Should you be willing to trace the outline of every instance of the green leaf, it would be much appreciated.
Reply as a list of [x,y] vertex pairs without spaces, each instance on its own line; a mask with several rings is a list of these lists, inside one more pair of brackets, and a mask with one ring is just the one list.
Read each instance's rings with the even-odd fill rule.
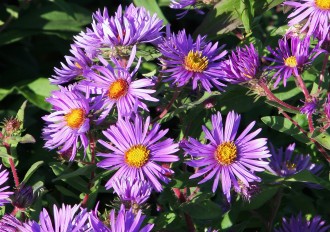
[[30,134],[26,134],[22,137],[21,137],[19,142],[23,144],[28,143],[34,143],[36,142],[35,138],[31,135]]
[[48,97],[50,96],[52,91],[60,89],[55,85],[50,84],[50,81],[46,78],[39,78],[34,81],[28,84],[27,86],[35,93],[42,96]]
[[7,5],[6,7],[6,11],[12,16],[10,17],[17,19],[19,15],[19,8],[16,6],[11,5]]
[[330,134],[328,132],[324,132],[314,137],[315,140],[325,148],[329,150],[330,150]]
[[79,198],[76,193],[73,192],[64,187],[59,185],[55,185],[55,188],[62,194],[66,196],[73,197],[71,198],[77,199]]
[[222,215],[221,207],[212,201],[211,200],[201,201],[203,202],[194,203],[190,202],[181,204],[181,207],[183,211],[192,217],[198,219],[206,220],[209,219],[213,219],[221,217]]
[[244,204],[242,208],[248,210],[252,210],[260,208],[262,206],[268,201],[275,196],[279,188],[279,186],[267,186],[263,188],[261,192],[254,196],[249,203]]
[[311,172],[307,170],[304,170],[292,176],[284,178],[284,181],[289,182],[299,182],[312,183],[320,185],[326,189],[330,191],[330,182],[328,181],[326,181],[321,178],[317,176],[312,174]]
[[24,127],[24,116],[25,110],[27,103],[27,101],[24,101],[17,113],[16,118],[20,121],[22,122],[20,126],[20,129],[23,129]]
[[156,13],[159,18],[163,20],[163,24],[165,25],[169,23],[168,22],[166,18],[163,14],[159,6],[158,5],[156,0],[134,0],[134,4],[137,6],[142,6],[146,8],[151,14]]
[[24,14],[17,20],[11,24],[11,29],[30,30],[39,30],[40,32],[43,30],[50,30],[67,31],[80,32],[84,26],[91,22],[91,12],[80,6],[72,3],[67,3],[75,14],[70,15],[65,11],[60,8],[53,3],[45,3],[39,7],[33,8]]
[[33,174],[38,168],[44,164],[44,161],[38,161],[36,162],[32,165],[31,166],[27,172],[26,173],[22,182],[26,183]]
[[2,100],[7,96],[13,92],[13,89],[4,89],[0,88],[0,102]]
[[51,105],[47,102],[45,100],[45,96],[44,96],[37,94],[31,90],[28,86],[23,86],[19,87],[15,87],[15,88],[17,91],[17,92],[24,96],[27,100],[36,106],[44,110],[49,111],[50,111],[51,107]]
[[253,12],[250,10],[253,9],[252,6],[251,6],[254,1],[248,0],[241,0],[240,3],[240,10],[241,20],[245,29],[246,33],[250,33],[251,31],[251,23],[253,16]]
[[53,182],[57,181],[58,180],[65,180],[79,176],[85,176],[90,174],[93,169],[95,169],[95,166],[87,165],[88,166],[81,167],[76,170],[72,172],[71,172],[61,175],[53,180]]
[[207,35],[210,37],[218,35],[227,33],[235,29],[242,24],[239,14],[238,9],[240,9],[240,0],[222,0],[214,6],[214,8],[210,10],[194,33],[196,37],[198,34]]
[[307,136],[306,136],[302,133],[299,130],[291,121],[283,117],[279,116],[266,116],[261,118],[261,120],[268,126],[278,131],[283,132],[293,137],[299,141],[305,143],[309,143],[310,141]]

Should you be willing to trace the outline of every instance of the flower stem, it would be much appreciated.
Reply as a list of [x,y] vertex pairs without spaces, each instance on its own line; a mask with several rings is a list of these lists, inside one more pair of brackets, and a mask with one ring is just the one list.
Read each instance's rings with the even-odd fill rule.
[[[94,138],[92,134],[92,132],[89,132],[90,147],[91,153],[91,160],[90,165],[95,165],[95,146],[96,146]],[[89,198],[89,194],[87,192],[85,196],[81,203],[81,207],[86,207]],[[95,174],[93,170],[91,173],[90,179],[88,184],[88,188],[89,190],[92,186],[92,182],[95,176]]]
[[14,162],[12,158],[9,158],[9,161],[13,176],[15,184],[15,186],[18,190],[19,186],[19,180],[15,166]]
[[324,81],[325,70],[326,70],[327,65],[329,57],[329,53],[326,53],[324,58],[323,61],[322,69],[320,74],[318,88],[318,92],[322,91],[321,90],[321,86]]
[[282,188],[280,188],[279,193],[278,191],[274,200],[273,210],[272,210],[270,219],[268,225],[267,231],[271,232],[272,230],[273,232],[273,224],[279,208],[280,206],[283,194],[283,192]]
[[304,81],[303,80],[301,76],[302,75],[296,75],[296,78],[298,83],[298,87],[300,87],[305,97],[306,102],[307,101],[311,99],[311,97],[307,88]]
[[[188,229],[187,231],[191,232],[195,232],[196,230],[194,226],[193,222],[189,214],[184,213],[185,220],[187,225]],[[186,198],[182,192],[181,192],[179,188],[174,188],[172,189],[175,195],[181,203],[182,203],[186,202]]]
[[[268,99],[277,103],[284,107],[295,111],[299,111],[299,108],[286,103],[276,97],[270,90],[265,82],[261,80],[258,84],[264,91]],[[282,108],[281,110],[283,110]]]
[[171,100],[168,104],[164,109],[161,114],[154,119],[153,122],[157,121],[157,120],[161,119],[167,114],[169,110],[172,106],[179,95],[180,95],[181,91],[180,92],[181,88],[176,88],[173,96]]
[[299,130],[301,132],[313,143],[314,143],[317,148],[319,151],[330,164],[330,157],[326,150],[314,139],[309,137],[307,132],[295,121],[287,114],[285,113],[286,112],[280,111],[282,115],[293,123]]

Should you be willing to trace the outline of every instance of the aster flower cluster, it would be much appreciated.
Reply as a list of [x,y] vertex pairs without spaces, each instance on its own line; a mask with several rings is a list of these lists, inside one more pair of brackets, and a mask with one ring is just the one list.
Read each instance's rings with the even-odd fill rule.
[[[320,54],[326,52],[321,48],[328,35],[320,31],[330,27],[324,17],[329,15],[327,2],[303,0],[283,2],[298,9],[289,16],[291,24],[299,22],[305,17],[310,17],[302,30],[308,29],[307,38],[285,36],[279,40],[277,49],[267,48],[270,55],[262,58],[252,43],[227,51],[222,43],[208,41],[206,36],[198,35],[194,38],[183,30],[174,33],[168,25],[164,34],[162,20],[142,7],[136,7],[132,4],[126,7],[121,6],[111,15],[107,8],[94,12],[91,26],[75,37],[70,52],[61,66],[54,69],[55,74],[48,80],[59,87],[45,100],[52,105],[51,112],[41,118],[46,122],[42,134],[45,143],[44,147],[50,150],[56,149],[65,161],[82,163],[90,161],[93,168],[89,185],[103,177],[95,176],[95,170],[107,170],[105,189],[113,191],[120,201],[118,209],[112,209],[105,222],[96,209],[88,213],[84,200],[82,205],[62,205],[61,209],[53,205],[53,214],[43,208],[38,221],[28,220],[24,222],[8,215],[2,218],[0,225],[6,231],[151,231],[155,225],[142,223],[146,217],[145,210],[153,191],[157,192],[153,197],[162,192],[175,176],[175,170],[181,168],[180,164],[172,164],[181,160],[195,173],[189,173],[189,179],[198,178],[198,185],[211,181],[213,195],[220,191],[228,205],[232,202],[233,196],[239,195],[248,202],[261,191],[262,180],[260,173],[267,171],[277,176],[288,177],[306,169],[315,175],[320,174],[323,165],[313,164],[309,155],[293,155],[295,148],[294,143],[285,149],[275,149],[263,135],[260,128],[254,129],[258,122],[254,121],[243,128],[241,124],[242,116],[231,109],[224,120],[222,113],[210,105],[207,110],[214,113],[206,119],[199,138],[183,133],[180,143],[166,136],[174,135],[160,120],[176,102],[178,96],[186,87],[191,95],[210,94],[214,89],[224,93],[227,85],[241,84],[277,103],[281,112],[281,106],[306,115],[313,130],[313,115],[323,114],[322,124],[325,131],[330,125],[330,94],[327,101],[309,93],[302,78],[303,71],[307,69]],[[305,96],[302,107],[294,107],[278,99],[268,87],[268,81],[272,81],[275,88],[282,82],[285,87],[292,76]],[[158,53],[160,74],[157,78],[139,74],[146,59],[138,56],[141,44],[153,47]],[[162,102],[160,90],[156,88],[163,83],[163,88],[175,87],[177,93],[156,119],[152,119],[154,112],[153,104]],[[202,1],[172,1],[170,7],[180,9],[191,6],[200,12],[197,6]],[[283,227],[297,228],[294,223],[314,228],[313,224],[322,221],[318,218],[309,222],[300,219],[296,222],[283,221]],[[173,192],[181,203],[190,201],[186,187],[183,192],[178,188],[172,187]],[[7,203],[10,192],[4,192],[8,187],[0,188],[1,204]],[[8,173],[0,172],[1,185],[7,180]],[[320,39],[317,45],[310,44],[314,33]],[[31,194],[32,189],[24,189],[24,195]],[[180,148],[185,153],[184,157],[179,156]],[[301,1],[312,5],[308,9]],[[301,11],[305,13],[296,18]],[[179,16],[185,16],[186,11]]]

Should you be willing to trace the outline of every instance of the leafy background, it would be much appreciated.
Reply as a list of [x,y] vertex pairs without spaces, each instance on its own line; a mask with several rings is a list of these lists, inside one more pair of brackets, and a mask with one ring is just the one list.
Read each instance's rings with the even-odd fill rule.
[[[25,131],[37,139],[35,144],[19,144],[17,148],[18,176],[36,189],[43,190],[32,207],[31,216],[36,218],[42,207],[48,207],[54,203],[79,203],[83,197],[83,193],[89,192],[92,197],[88,204],[88,208],[93,208],[98,200],[102,202],[100,210],[104,210],[114,197],[111,191],[106,191],[103,186],[110,172],[99,172],[91,191],[87,187],[90,174],[95,167],[85,166],[78,162],[71,165],[62,162],[55,152],[44,149],[41,134],[43,123],[41,117],[50,110],[50,105],[43,100],[58,87],[50,85],[48,78],[54,74],[53,67],[59,67],[65,55],[69,55],[69,50],[73,37],[92,22],[91,13],[106,6],[113,13],[119,4],[128,5],[133,1],[57,0],[48,1],[38,0],[22,0],[18,1],[6,0],[0,2],[0,118],[14,117],[24,101],[29,100],[25,109],[24,125]],[[205,102],[213,102],[215,108],[225,114],[232,109],[243,114],[243,127],[253,120],[257,120],[257,126],[263,128],[262,135],[269,138],[276,147],[285,146],[296,141],[298,152],[311,155],[314,162],[323,162],[326,169],[320,177],[316,177],[307,172],[303,172],[296,176],[285,180],[281,185],[272,184],[279,179],[267,174],[263,174],[265,186],[261,192],[250,204],[239,200],[233,202],[230,208],[225,203],[221,194],[212,195],[209,191],[210,183],[202,184],[201,191],[191,201],[180,204],[173,194],[170,187],[186,188],[193,193],[197,181],[188,181],[189,175],[179,167],[175,167],[176,175],[170,186],[160,194],[154,194],[149,202],[153,206],[149,208],[149,222],[156,222],[156,230],[175,231],[183,231],[187,229],[183,219],[185,213],[190,214],[199,230],[207,226],[232,231],[267,230],[269,221],[273,219],[275,224],[279,223],[282,217],[301,212],[312,215],[319,214],[330,222],[330,212],[325,203],[329,201],[328,166],[312,144],[307,144],[288,122],[283,121],[277,110],[266,103],[264,98],[257,99],[245,88],[239,85],[229,87],[225,93],[214,92],[201,95],[195,95],[186,90],[167,115],[161,120],[162,126],[171,128],[170,136],[179,140],[183,135],[202,138],[201,125],[205,124],[210,125],[211,110],[205,110]],[[154,12],[167,23],[171,24],[174,31],[184,29],[195,37],[199,34],[207,35],[209,39],[226,45],[227,50],[253,42],[262,56],[267,54],[265,47],[269,45],[274,47],[285,31],[287,22],[280,0],[222,0],[213,9],[205,10],[205,15],[199,15],[192,11],[187,14],[185,18],[178,20],[176,16],[177,11],[169,8],[169,0],[134,0],[135,5],[146,7],[149,11]],[[289,81],[287,88],[280,87],[275,93],[281,99],[298,105],[302,94],[294,88],[294,81]],[[321,66],[322,57],[316,61],[315,66],[304,74],[308,87],[316,88],[315,77]],[[153,57],[143,64],[143,72],[158,72],[157,60]],[[172,93],[159,90],[160,106],[168,104]],[[322,185],[323,189],[310,189],[298,181],[308,181]],[[273,215],[279,195],[283,196],[278,213]],[[297,119],[302,127],[307,125],[305,118],[298,115]],[[157,213],[155,202],[165,207],[163,213]],[[150,110],[152,115],[157,115],[157,105]]]

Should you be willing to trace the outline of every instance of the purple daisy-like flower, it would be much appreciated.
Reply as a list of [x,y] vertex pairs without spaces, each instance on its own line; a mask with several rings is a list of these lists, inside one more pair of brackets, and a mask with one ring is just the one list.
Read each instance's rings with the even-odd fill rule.
[[101,232],[117,232],[122,231],[122,232],[126,231],[135,232],[147,232],[151,231],[154,226],[154,224],[149,224],[141,228],[141,226],[145,217],[146,216],[142,215],[142,211],[140,210],[136,213],[134,213],[132,208],[128,210],[125,210],[125,206],[121,205],[120,209],[116,217],[116,213],[114,209],[113,209],[110,214],[110,228],[97,218],[96,213],[96,212],[90,215],[90,223],[94,231]]
[[[104,64],[107,66],[93,66],[93,71],[86,74],[86,80],[79,82],[79,88],[97,96],[94,101],[96,102],[93,107],[94,108],[103,110],[98,120],[98,122],[102,121],[110,112],[114,105],[116,105],[119,116],[126,116],[137,110],[138,107],[148,111],[147,105],[140,100],[143,100],[155,102],[159,100],[149,95],[155,92],[155,90],[146,88],[154,85],[152,79],[143,78],[135,80],[133,78],[139,67],[140,62],[139,62],[131,74],[127,69],[121,68],[112,68],[109,64]],[[128,62],[127,66],[130,67],[135,56],[136,49],[134,47],[130,58]]]
[[228,60],[222,62],[222,66],[224,73],[225,77],[226,77],[228,82],[236,84],[237,83],[245,82],[257,77],[257,75],[260,70],[261,63],[259,57],[258,53],[251,42],[250,46],[246,46],[242,48],[237,46],[236,51],[232,51],[231,55],[230,55]]
[[145,180],[141,180],[137,178],[133,179],[128,177],[121,177],[114,180],[112,186],[114,190],[119,197],[121,199],[122,203],[129,203],[131,206],[135,204],[141,205],[147,201],[152,191],[152,188],[149,182]]
[[[10,196],[14,193],[9,191],[4,191],[6,190],[10,187],[8,186],[2,186],[7,182],[8,178],[9,172],[5,169],[0,172],[0,206],[4,206],[3,205],[10,202],[9,200],[9,196]],[[2,168],[2,163],[0,166],[0,171]]]
[[86,209],[80,209],[79,205],[72,206],[63,204],[61,208],[57,208],[56,204],[53,207],[53,217],[51,217],[46,209],[43,209],[39,216],[39,223],[33,221],[29,221],[18,226],[19,231],[26,232],[62,232],[75,231],[80,232],[91,231],[91,226],[89,223],[89,214]]
[[1,218],[0,223],[0,227],[2,232],[15,232],[19,231],[17,230],[20,225],[21,227],[23,223],[18,220],[18,219],[11,215],[6,214]]
[[85,152],[88,146],[88,139],[86,134],[89,130],[90,125],[88,115],[90,111],[89,100],[71,86],[70,85],[69,89],[62,87],[57,91],[52,91],[52,96],[46,99],[53,107],[53,112],[50,114],[43,117],[47,124],[43,131],[43,136],[46,141],[45,146],[46,148],[53,149],[59,147],[61,153],[68,151],[71,151],[70,161],[74,160],[77,150],[77,143],[80,142],[83,147]]
[[103,13],[99,10],[93,14],[93,18],[92,29],[87,30],[87,32],[75,37],[76,43],[77,44],[87,50],[92,57],[99,52],[95,51],[104,48],[111,48],[117,46],[131,46],[142,43],[156,42],[161,38],[162,20],[158,18],[156,13],[152,15],[143,7],[136,7],[132,4],[131,4],[123,10],[121,4],[118,8],[114,16],[109,16],[107,8],[104,8]]
[[220,66],[220,59],[224,57],[227,53],[227,51],[221,51],[225,45],[218,48],[218,43],[212,44],[211,42],[207,43],[204,37],[198,35],[195,43],[191,36],[186,34],[185,30],[180,31],[178,34],[171,34],[169,27],[167,27],[167,34],[163,41],[159,46],[159,49],[163,56],[159,58],[164,68],[163,73],[168,76],[165,81],[174,83],[179,87],[186,85],[190,80],[192,83],[193,89],[196,89],[199,81],[204,89],[209,92],[210,92],[213,85],[221,91],[225,85],[220,81],[224,80],[222,69]]
[[330,227],[330,225],[327,225],[325,220],[324,222],[320,216],[315,216],[311,219],[307,221],[305,218],[303,218],[301,213],[299,213],[297,217],[292,216],[290,219],[283,218],[282,225],[282,227],[273,231],[278,232],[294,232],[298,231],[305,232],[324,232],[329,231]]
[[282,4],[287,5],[293,7],[294,11],[287,17],[291,19],[288,25],[292,26],[299,23],[302,23],[306,18],[307,20],[301,30],[302,31],[308,28],[307,36],[311,36],[317,33],[321,33],[323,38],[329,33],[328,29],[330,17],[330,0],[289,0]]
[[271,172],[275,175],[283,177],[291,176],[304,170],[307,170],[314,174],[319,174],[323,166],[312,163],[309,155],[293,155],[295,147],[294,143],[290,145],[283,151],[282,147],[276,150],[270,142],[270,148],[272,156],[270,157],[269,170]]
[[83,76],[85,72],[89,69],[92,64],[92,60],[86,56],[86,55],[83,50],[75,45],[71,45],[71,49],[70,52],[75,56],[65,56],[66,62],[66,64],[62,63],[61,64],[61,68],[54,68],[56,75],[51,76],[53,77],[51,79],[50,77],[50,82],[57,85],[69,82],[76,78],[76,77]]
[[187,153],[198,159],[187,161],[188,165],[199,168],[198,172],[194,174],[189,178],[196,178],[205,175],[204,179],[199,182],[199,184],[207,181],[214,177],[214,181],[212,191],[215,192],[218,186],[220,179],[222,184],[222,190],[230,203],[230,191],[232,185],[239,190],[241,183],[249,188],[251,182],[259,182],[262,180],[254,173],[263,171],[267,167],[269,162],[263,159],[270,156],[267,146],[267,139],[263,138],[253,139],[260,133],[261,129],[255,131],[250,133],[251,129],[255,124],[255,122],[250,123],[246,129],[236,138],[241,116],[232,111],[227,116],[225,126],[219,112],[211,117],[212,127],[210,131],[203,125],[203,130],[205,134],[205,138],[211,142],[207,144],[203,144],[193,138],[189,138],[189,143],[184,146]]
[[101,140],[98,142],[100,143],[111,151],[111,153],[98,153],[98,156],[105,157],[105,159],[101,161],[96,166],[112,170],[117,170],[113,176],[106,184],[106,188],[112,188],[116,179],[124,176],[129,178],[142,180],[148,180],[156,191],[161,191],[162,187],[158,179],[168,184],[169,178],[165,175],[174,173],[173,171],[158,164],[157,162],[175,162],[180,159],[175,155],[171,155],[178,151],[178,145],[173,143],[173,139],[168,138],[162,141],[158,141],[164,137],[168,130],[160,130],[160,125],[155,123],[149,131],[150,121],[150,117],[148,117],[144,123],[140,116],[136,115],[134,121],[127,118],[124,119],[120,118],[116,125],[110,126],[108,130],[104,131],[103,133],[111,143]]
[[[200,14],[204,14],[204,12],[202,10],[198,9],[198,1],[196,0],[171,0],[169,7],[175,9],[183,9],[187,7],[192,7],[196,12]],[[183,18],[188,12],[188,9],[182,12],[183,13],[177,14],[177,15],[179,19]]]
[[276,80],[273,87],[276,87],[282,79],[285,87],[287,79],[293,75],[297,76],[301,74],[304,66],[309,65],[322,51],[317,48],[310,49],[310,37],[300,40],[299,37],[292,37],[288,40],[285,36],[284,38],[278,41],[279,47],[274,50],[269,47],[266,47],[275,58],[265,57],[265,59],[269,61],[274,62],[275,65],[267,68],[269,70],[273,70],[277,72],[273,75],[273,79],[277,79]]

